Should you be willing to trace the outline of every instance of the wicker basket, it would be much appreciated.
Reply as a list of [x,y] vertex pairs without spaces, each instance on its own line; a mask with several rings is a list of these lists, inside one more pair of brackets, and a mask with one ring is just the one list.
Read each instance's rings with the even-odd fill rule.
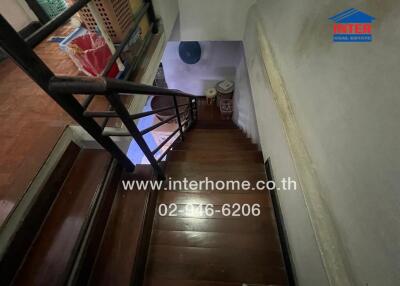
[[67,6],[65,0],[37,0],[38,4],[43,8],[45,12],[50,18],[54,18],[67,9]]
[[[133,24],[135,14],[139,11],[143,4],[142,0],[94,0],[92,1],[103,21],[104,26],[108,34],[114,43],[120,43]],[[88,30],[95,32],[97,27],[96,22],[89,8],[84,6],[79,13]],[[148,31],[150,26],[147,16],[145,15],[140,23],[141,37],[144,38]]]

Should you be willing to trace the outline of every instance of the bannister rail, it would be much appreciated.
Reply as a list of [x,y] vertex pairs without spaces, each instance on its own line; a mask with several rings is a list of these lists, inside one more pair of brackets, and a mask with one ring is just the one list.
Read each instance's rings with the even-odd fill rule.
[[[68,114],[101,146],[112,155],[115,160],[127,171],[133,172],[135,168],[134,164],[120,148],[112,138],[116,136],[131,136],[135,141],[152,166],[160,180],[164,180],[165,176],[160,164],[174,144],[183,138],[183,133],[197,121],[197,97],[180,91],[139,84],[127,81],[140,64],[150,44],[154,34],[158,32],[158,24],[151,0],[144,0],[145,3],[136,15],[131,29],[110,58],[103,72],[101,77],[70,77],[56,76],[32,49],[41,42],[92,0],[76,0],[74,4],[58,16],[47,23],[24,41],[1,14],[0,17],[0,46],[29,77]],[[141,229],[132,277],[131,285],[142,285],[145,266],[157,198],[157,192],[153,189],[146,203],[144,215],[144,222]],[[105,77],[110,69],[117,60],[133,34],[137,31],[140,21],[146,14],[149,16],[151,33],[147,34],[137,56],[124,73],[123,81]],[[131,115],[121,99],[123,95],[133,96],[136,94],[167,96],[173,97],[173,104],[154,110]],[[143,135],[173,120],[177,120],[177,128],[162,142],[151,151]],[[137,126],[135,120],[167,110],[173,111],[174,115],[141,131]],[[110,104],[109,110],[99,111],[89,110],[91,102],[99,95],[105,97]],[[120,119],[125,128],[108,128],[107,125],[110,118]],[[74,96],[78,94],[87,96],[82,103]],[[178,103],[177,97],[187,98],[187,103]],[[18,270],[18,265],[14,265],[11,274]],[[10,283],[14,275],[9,275]],[[103,119],[100,123],[97,119]]]
[[27,38],[26,42],[30,47],[34,47],[44,40],[48,36],[68,20],[83,7],[88,4],[92,0],[77,0],[74,4],[67,9],[56,17],[52,19],[30,36]]
[[[74,4],[58,16],[47,23],[24,41],[6,20],[0,14],[0,45],[18,65],[84,129],[128,171],[133,171],[135,166],[132,162],[114,141],[111,137],[120,136],[130,136],[135,140],[158,175],[159,179],[165,178],[159,164],[176,141],[183,140],[183,134],[197,119],[197,106],[196,97],[178,90],[167,89],[135,83],[127,81],[131,74],[135,71],[146,51],[151,39],[151,32],[145,39],[137,58],[125,72],[123,81],[106,77],[110,69],[117,60],[133,34],[137,31],[141,19],[147,14],[150,20],[150,27],[153,33],[157,33],[157,20],[150,0],[146,0],[135,16],[132,26],[118,47],[110,58],[100,77],[74,77],[56,76],[32,49],[63,24],[92,0],[77,0]],[[130,114],[120,98],[124,95],[133,96],[139,94],[158,96],[173,96],[173,104],[167,107],[163,107],[156,110],[134,114]],[[178,127],[168,138],[152,151],[142,137],[147,133],[171,121],[176,120]],[[135,120],[167,110],[174,110],[174,115],[143,130],[139,130],[136,125]],[[88,110],[93,99],[98,95],[103,96],[111,103],[109,109],[102,111],[92,111]],[[126,129],[109,131],[107,127],[110,118],[120,118]],[[87,94],[82,104],[74,97],[78,94]],[[183,97],[187,99],[187,103],[178,105],[177,97]],[[100,125],[95,118],[104,118]],[[170,148],[164,148],[169,143]],[[165,151],[159,155],[160,150]],[[178,137],[174,138],[179,133]]]
[[61,92],[77,94],[82,94],[93,93],[99,95],[104,95],[110,92],[117,92],[120,94],[129,94],[133,95],[135,94],[154,95],[177,96],[192,98],[196,98],[196,96],[191,94],[186,93],[179,90],[162,88],[158,87],[141,84],[137,84],[132,82],[104,77],[88,77],[78,76],[74,77],[66,76],[59,76],[51,78],[49,85],[49,89],[53,92]]
[[[181,91],[134,83],[122,80],[111,79],[106,77],[78,77],[56,76],[49,81],[49,90],[53,93],[61,95],[78,94],[90,94],[89,97],[101,96],[105,96],[111,105],[109,111],[84,111],[83,116],[91,118],[120,118],[126,129],[127,130],[107,130],[103,121],[102,127],[102,136],[110,138],[113,137],[123,137],[132,136],[158,175],[160,179],[164,179],[164,175],[159,164],[178,139],[183,140],[183,134],[188,127],[195,122],[196,96]],[[169,96],[173,98],[173,105],[155,110],[134,114],[130,114],[121,100],[121,95],[128,96],[133,96],[137,94],[165,96]],[[172,121],[176,120],[178,128],[157,147],[153,150],[150,149],[144,139],[144,135]],[[174,110],[175,114],[153,125],[142,130],[138,129],[134,120],[155,114],[161,111],[166,111],[168,110]],[[177,96],[183,97],[188,99],[188,103],[178,105]],[[157,158],[157,153],[170,141],[170,148],[168,148]],[[179,136],[171,143],[172,138],[179,132]]]

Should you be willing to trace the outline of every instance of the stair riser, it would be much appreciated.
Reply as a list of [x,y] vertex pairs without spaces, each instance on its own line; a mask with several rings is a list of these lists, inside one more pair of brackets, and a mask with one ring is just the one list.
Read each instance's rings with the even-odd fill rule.
[[236,164],[226,163],[226,162],[219,164],[214,164],[194,162],[169,162],[167,165],[167,171],[172,170],[175,172],[182,172],[183,175],[186,172],[200,172],[198,173],[207,172],[239,172],[249,173],[254,172],[260,172],[260,173],[264,171],[264,165],[256,163]]
[[244,161],[258,163],[263,163],[263,158],[261,152],[250,152],[247,154],[238,154],[235,152],[227,152],[223,153],[217,152],[212,152],[215,154],[205,153],[199,153],[179,151],[172,151],[168,156],[168,161],[174,162],[179,161],[184,162],[182,161],[206,162],[211,163],[226,162],[228,161],[234,164],[235,162],[240,163]]
[[80,148],[76,145],[72,143],[67,148],[53,172],[40,192],[40,193],[22,224],[8,247],[7,251],[3,257],[0,266],[0,285],[8,285],[13,278],[24,258],[28,250],[40,229],[42,223],[57,196],[60,189],[63,183],[63,178],[67,177],[69,171],[78,155]]
[[172,149],[177,150],[186,150],[190,147],[191,152],[192,151],[200,150],[213,151],[222,151],[220,152],[229,151],[246,151],[250,150],[254,151],[258,151],[258,146],[253,144],[244,144],[240,143],[236,144],[232,142],[228,144],[205,144],[189,143],[183,142],[185,143],[179,144]]
[[188,144],[198,144],[213,145],[217,145],[222,144],[226,145],[235,144],[233,145],[242,144],[252,144],[251,140],[246,138],[240,137],[242,138],[229,138],[223,137],[219,138],[215,138],[204,136],[203,136],[195,138],[191,137],[185,137],[185,143]]

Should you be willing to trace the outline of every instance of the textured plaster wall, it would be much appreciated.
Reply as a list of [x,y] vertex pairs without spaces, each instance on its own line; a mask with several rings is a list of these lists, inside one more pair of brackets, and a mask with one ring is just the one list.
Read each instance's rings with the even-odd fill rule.
[[[263,30],[270,44],[300,131],[311,160],[312,168],[320,184],[319,192],[326,208],[324,212],[329,214],[339,242],[343,248],[339,254],[343,259],[344,265],[353,280],[351,285],[397,285],[400,280],[400,200],[398,180],[400,171],[400,136],[398,130],[400,99],[397,92],[400,88],[400,57],[398,50],[400,43],[400,2],[395,0],[377,1],[319,1],[259,0],[255,8]],[[370,43],[331,43],[333,25],[327,18],[353,6],[377,18],[372,27],[374,41]],[[310,276],[319,273],[316,258],[312,270],[306,272],[302,260],[308,259],[307,255],[298,255],[304,247],[311,247],[312,238],[302,240],[301,244],[294,242],[311,231],[306,227],[300,230],[298,226],[307,226],[306,220],[296,223],[302,216],[300,211],[296,219],[293,209],[299,210],[301,197],[293,204],[287,194],[279,194],[280,200],[283,208],[297,273],[301,285],[324,285],[309,282]],[[270,112],[265,111],[263,116],[258,116],[261,141],[273,159],[273,166],[278,173],[282,170],[290,170],[290,166],[278,166],[289,159],[278,155],[284,145],[278,147],[267,138],[263,139],[267,134],[279,134],[278,123],[271,118]],[[255,93],[256,111],[260,105],[264,110],[271,108],[270,95],[257,81],[258,60],[253,54],[258,52],[250,49],[255,39],[247,39],[245,45],[251,80],[260,91]],[[315,246],[309,252],[315,253]]]

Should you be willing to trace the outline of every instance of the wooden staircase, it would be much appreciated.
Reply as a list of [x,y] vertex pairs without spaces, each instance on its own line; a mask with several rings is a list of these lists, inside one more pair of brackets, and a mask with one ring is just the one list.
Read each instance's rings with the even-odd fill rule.
[[[105,150],[80,149],[75,145],[69,147],[41,194],[35,201],[24,221],[10,243],[8,250],[2,258],[0,266],[0,285],[101,285],[198,286],[288,285],[270,194],[266,191],[244,191],[184,189],[154,192],[138,191],[123,191],[121,183],[122,179],[141,180],[155,180],[156,176],[150,165],[137,165],[134,173],[126,173]],[[207,177],[211,180],[247,180],[254,185],[257,180],[266,180],[262,154],[254,144],[230,121],[220,120],[217,108],[203,103],[199,104],[199,119],[194,127],[186,133],[184,140],[173,147],[166,160],[165,169],[167,178],[174,179],[203,180]],[[260,216],[226,216],[216,212],[211,216],[187,213],[186,206],[213,204],[215,211],[225,204],[260,204]],[[176,204],[178,211],[176,216],[161,216],[157,209],[161,204]],[[157,199],[151,205],[156,193]]]
[[[284,285],[288,285],[270,194],[266,191],[247,191],[241,190],[229,191],[181,189],[159,192],[157,205],[164,204],[176,204],[177,208],[176,216],[162,216],[157,213],[153,227],[151,243],[145,278],[145,286],[203,286]],[[167,178],[174,179],[203,180],[206,176],[213,180],[247,180],[255,184],[256,180],[266,180],[262,155],[257,146],[250,141],[232,122],[220,120],[215,106],[199,105],[199,120],[195,127],[186,134],[184,142],[179,143],[169,154],[166,167]],[[195,206],[212,204],[215,210],[220,210],[223,204],[259,204],[261,211],[260,216],[225,216],[219,212],[209,216],[203,212],[193,213],[187,212],[187,206]]]

